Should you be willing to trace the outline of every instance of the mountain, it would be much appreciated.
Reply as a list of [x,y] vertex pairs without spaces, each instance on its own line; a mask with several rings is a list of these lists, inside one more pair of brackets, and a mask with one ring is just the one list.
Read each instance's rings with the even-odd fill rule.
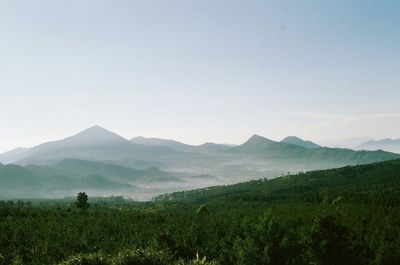
[[209,153],[223,152],[228,150],[233,146],[231,146],[224,144],[220,144],[212,143],[208,142],[210,143],[205,143],[201,145],[198,146],[197,145],[195,150],[199,152],[211,152]]
[[65,145],[83,145],[88,146],[103,145],[110,144],[108,145],[122,144],[126,144],[128,141],[124,138],[120,136],[113,132],[107,130],[99,126],[93,126],[71,137],[66,138],[61,141],[51,142],[46,145],[52,145],[57,144],[58,146]]
[[291,144],[299,146],[310,149],[318,148],[321,147],[321,146],[311,141],[306,141],[299,138],[295,136],[289,136],[280,141],[282,142],[281,143]]
[[386,138],[388,139],[384,139],[375,141],[373,140],[367,141],[358,146],[357,149],[364,150],[383,150],[391,152],[400,153],[400,138],[398,139],[394,139]]
[[294,168],[298,165],[301,165],[309,169],[317,169],[337,167],[348,165],[366,164],[381,161],[396,159],[400,158],[400,155],[388,152],[380,151],[356,151],[348,149],[322,147],[310,149],[297,145],[274,141],[254,134],[251,138],[241,145],[231,148],[230,152],[239,153],[245,153],[249,155],[254,155],[268,161],[275,162],[275,164],[288,165]]
[[0,155],[0,161],[5,164],[13,163],[14,162],[19,160],[23,158],[29,154],[29,148],[17,148],[1,154]]
[[245,142],[241,145],[242,147],[251,148],[263,148],[271,145],[272,144],[277,143],[274,141],[259,135],[253,135]]
[[147,166],[162,166],[161,160],[165,157],[172,159],[178,154],[175,150],[162,146],[150,146],[133,143],[122,137],[116,134],[98,126],[94,126],[75,135],[61,140],[45,143],[26,150],[20,155],[15,155],[14,151],[10,157],[9,153],[5,153],[0,156],[0,162],[15,163],[23,165],[33,164],[42,165],[46,165],[53,164],[68,158],[96,161],[104,161],[121,162],[127,165],[143,164]]
[[132,143],[145,145],[152,146],[161,146],[168,147],[177,151],[192,151],[195,146],[189,145],[173,140],[156,138],[147,138],[140,136],[139,137],[135,137],[130,140]]
[[32,162],[38,162],[38,160],[44,160],[51,159],[50,157],[62,156],[63,153],[67,154],[72,149],[86,148],[98,146],[109,146],[122,145],[129,141],[116,134],[98,126],[93,126],[73,136],[61,140],[44,143],[32,148],[18,148],[2,154],[0,156],[0,160],[4,163],[13,163],[17,161],[26,161],[27,164],[32,160]]

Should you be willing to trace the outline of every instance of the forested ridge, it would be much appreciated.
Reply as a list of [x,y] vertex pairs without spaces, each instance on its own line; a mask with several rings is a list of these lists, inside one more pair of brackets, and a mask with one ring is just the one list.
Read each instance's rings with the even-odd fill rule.
[[336,169],[321,170],[306,172],[301,172],[295,175],[284,176],[272,179],[260,179],[232,185],[211,187],[194,190],[161,195],[155,198],[156,201],[181,201],[193,203],[205,203],[237,200],[242,201],[253,201],[274,202],[278,201],[331,202],[339,197],[348,202],[358,202],[389,205],[396,206],[400,205],[400,160],[389,161],[357,166],[348,166]]
[[271,180],[264,179],[227,186],[221,186],[158,196],[154,202],[134,202],[117,198],[88,198],[89,205],[76,203],[70,199],[53,201],[5,201],[0,203],[0,264],[169,264],[370,264],[400,264],[400,160],[310,172],[286,176]]

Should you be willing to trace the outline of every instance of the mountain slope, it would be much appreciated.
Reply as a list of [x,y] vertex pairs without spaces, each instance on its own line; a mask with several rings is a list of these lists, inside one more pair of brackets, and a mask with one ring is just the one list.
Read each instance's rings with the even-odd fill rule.
[[189,145],[178,141],[166,139],[154,138],[147,138],[139,136],[131,139],[131,142],[138,144],[141,144],[151,146],[162,146],[167,147],[173,149],[177,151],[186,152],[195,152],[193,153],[199,152],[203,153],[204,152],[214,152],[221,151],[225,150],[231,146],[228,145],[212,143],[205,143],[197,146],[193,145]]
[[139,182],[137,181],[145,182],[149,179],[157,179],[160,181],[167,180],[171,180],[172,176],[168,173],[160,170],[156,168],[138,169],[134,169],[112,164],[107,164],[99,162],[95,162],[82,160],[72,159],[66,159],[52,166],[52,168],[56,169],[60,171],[68,172],[72,172],[75,176],[101,175],[113,180],[123,182]]
[[282,141],[281,139],[281,143],[291,144],[299,146],[310,149],[318,148],[321,147],[321,146],[311,141],[306,141],[299,138],[295,136],[287,136],[289,137],[285,137]]
[[148,146],[140,144],[135,144],[116,134],[98,126],[94,126],[75,135],[61,140],[45,143],[29,149],[24,152],[22,156],[17,156],[12,159],[5,154],[1,157],[5,161],[12,161],[22,165],[34,164],[41,165],[48,165],[56,163],[64,159],[70,158],[97,161],[108,161],[121,162],[127,165],[143,164],[147,166],[162,166],[161,160],[173,159],[178,156],[179,159],[179,152],[164,146]]
[[192,151],[195,147],[196,146],[188,145],[174,140],[155,138],[147,138],[139,136],[140,137],[135,137],[130,140],[132,143],[145,145],[152,146],[161,146],[168,147],[177,151]]
[[29,148],[17,148],[0,154],[0,162],[6,164],[12,163],[19,160],[23,159],[24,157],[29,155]]

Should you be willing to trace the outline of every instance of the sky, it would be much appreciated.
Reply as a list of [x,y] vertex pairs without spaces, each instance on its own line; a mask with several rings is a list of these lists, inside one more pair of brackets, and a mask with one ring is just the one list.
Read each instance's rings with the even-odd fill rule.
[[288,135],[295,135],[321,143],[345,138],[400,138],[400,1],[338,0],[333,1],[211,0],[113,0],[61,1],[0,0],[0,152],[21,146],[26,147],[69,136],[94,125],[99,125],[128,138],[139,136],[170,138],[193,144],[206,142],[229,143],[241,143],[255,133],[278,141]]

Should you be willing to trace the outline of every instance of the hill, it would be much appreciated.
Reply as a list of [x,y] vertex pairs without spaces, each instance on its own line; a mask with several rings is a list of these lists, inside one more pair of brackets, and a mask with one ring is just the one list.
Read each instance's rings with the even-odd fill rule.
[[[145,169],[133,169],[117,165],[81,160],[67,159],[55,164],[47,166],[33,165],[24,166],[11,164],[5,165],[0,164],[0,198],[61,198],[65,196],[69,196],[80,190],[86,190],[91,196],[118,195],[123,195],[142,199],[150,197],[154,195],[155,189],[159,186],[163,186],[165,182],[173,183],[182,182],[179,178],[170,173],[152,167]],[[150,192],[150,195],[145,195]]]
[[272,179],[262,179],[225,186],[218,186],[195,190],[162,195],[156,198],[156,200],[179,200],[180,202],[201,203],[210,203],[220,201],[262,201],[266,202],[279,201],[316,202],[321,202],[325,200],[332,202],[336,199],[340,197],[344,200],[353,202],[366,201],[400,206],[400,160],[394,160],[371,164],[356,166],[349,166],[336,169],[314,171],[285,176]]

